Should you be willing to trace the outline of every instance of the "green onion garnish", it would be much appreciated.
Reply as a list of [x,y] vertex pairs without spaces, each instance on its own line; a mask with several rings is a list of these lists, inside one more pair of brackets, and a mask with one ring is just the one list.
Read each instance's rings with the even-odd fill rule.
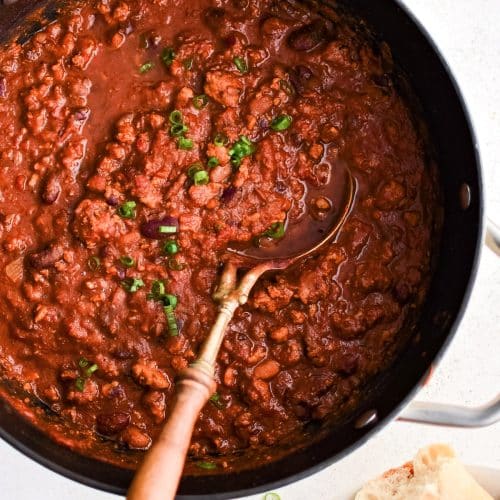
[[153,69],[154,67],[154,63],[150,61],[147,62],[140,66],[139,71],[142,74],[146,73]]
[[161,225],[163,226],[159,226],[158,231],[161,234],[172,234],[177,232],[177,227],[175,226]]
[[205,107],[208,103],[208,97],[204,94],[202,94],[197,96],[193,97],[193,106],[197,109],[199,110]]
[[120,259],[121,264],[126,267],[129,268],[133,267],[135,265],[135,261],[132,257],[128,256],[122,256]]
[[88,259],[87,264],[88,266],[91,271],[95,271],[100,267],[101,263],[99,257],[95,256],[93,256]]
[[247,63],[244,58],[239,57],[235,57],[233,60],[235,65],[240,72],[243,73],[247,73],[248,71],[248,67]]
[[219,161],[217,157],[210,157],[207,162],[207,166],[210,168],[213,168],[219,165],[220,162]]
[[207,171],[203,170],[196,172],[193,176],[193,180],[194,184],[198,186],[201,185],[205,185],[209,183],[209,175]]
[[214,138],[213,144],[218,147],[226,146],[228,143],[228,139],[226,135],[221,133],[218,133]]
[[216,392],[209,398],[210,402],[215,406],[220,409],[224,409],[225,408],[224,404],[220,401],[220,395]]
[[193,66],[193,62],[194,62],[193,58],[188,58],[183,61],[183,65],[186,70],[191,70]]
[[134,293],[138,291],[140,288],[145,286],[145,285],[142,279],[138,278],[129,278],[123,281],[122,280],[121,285],[126,291],[130,293]]
[[188,127],[185,124],[181,123],[177,123],[173,125],[172,124],[170,131],[171,135],[175,137],[181,136],[186,132],[188,131]]
[[215,463],[206,461],[199,461],[201,462],[196,462],[196,466],[202,469],[211,470],[216,469],[217,467],[217,465]]
[[78,363],[79,367],[84,368],[88,366],[89,365],[89,361],[87,359],[82,357],[79,361]]
[[148,299],[160,300],[165,294],[165,286],[163,282],[159,280],[157,280],[152,283],[152,289],[150,294],[148,294]]
[[171,294],[165,294],[162,299],[166,307],[167,306],[171,306],[173,310],[174,309],[177,307],[178,300],[176,296]]
[[201,162],[196,162],[189,167],[187,171],[187,175],[192,179],[193,179],[195,174],[200,171],[203,170],[203,164],[202,166]]
[[177,271],[183,270],[185,267],[185,265],[179,262],[176,258],[172,257],[168,259],[168,265],[169,269]]
[[277,131],[283,131],[287,129],[291,126],[293,120],[291,116],[287,115],[280,115],[272,121],[270,126],[272,130]]
[[178,334],[178,327],[174,312],[174,306],[170,305],[166,305],[165,307],[164,305],[164,311],[167,319],[167,323],[170,337],[171,336],[177,336]]
[[92,364],[92,365],[88,367],[85,371],[85,375],[88,377],[90,377],[94,372],[98,370],[98,365],[96,364]]
[[161,54],[160,57],[165,66],[169,67],[172,63],[176,57],[176,53],[174,52],[173,48],[169,47],[163,49]]
[[272,492],[265,494],[263,500],[281,500],[280,496],[276,493]]
[[285,234],[285,226],[283,222],[274,222],[263,234],[263,236],[266,236],[271,238],[276,239],[282,238]]
[[136,214],[135,210],[137,205],[135,201],[127,201],[118,207],[117,212],[120,217],[128,219],[132,219],[135,218]]
[[84,378],[80,377],[78,377],[75,381],[75,387],[79,392],[83,392],[86,380]]
[[169,116],[169,120],[172,125],[178,124],[182,124],[183,122],[183,117],[182,112],[176,109],[172,111]]
[[178,138],[177,143],[179,149],[184,150],[190,150],[192,149],[194,144],[192,140],[181,136],[181,137]]
[[254,144],[245,136],[240,136],[239,140],[233,144],[232,148],[228,151],[231,158],[231,162],[234,166],[238,167],[244,157],[250,156],[254,153],[256,149]]
[[179,247],[176,241],[174,240],[170,240],[166,242],[164,248],[165,252],[171,255],[175,255],[179,251]]

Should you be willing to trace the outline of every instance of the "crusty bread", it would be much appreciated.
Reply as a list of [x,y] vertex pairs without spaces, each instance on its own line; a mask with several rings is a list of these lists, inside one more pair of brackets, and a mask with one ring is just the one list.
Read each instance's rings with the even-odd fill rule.
[[420,450],[414,460],[399,468],[390,470],[378,478],[366,484],[361,491],[357,493],[355,500],[494,500],[491,496],[478,484],[456,457],[454,451],[446,445],[440,444],[435,444]]

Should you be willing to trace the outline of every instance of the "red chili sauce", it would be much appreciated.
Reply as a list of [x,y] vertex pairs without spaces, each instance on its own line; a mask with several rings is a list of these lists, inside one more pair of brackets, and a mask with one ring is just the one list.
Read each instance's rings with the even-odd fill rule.
[[198,419],[190,449],[193,460],[228,468],[228,457],[242,450],[265,450],[300,439],[305,423],[343,416],[357,406],[364,386],[393,360],[425,296],[429,281],[438,188],[417,117],[396,90],[394,65],[388,45],[376,42],[350,18],[328,8],[322,14],[296,2],[268,0],[115,1],[100,0],[70,7],[21,46],[13,41],[0,51],[0,335],[0,366],[3,379],[23,390],[15,405],[45,433],[89,456],[133,468],[153,442],[168,415],[176,375],[193,361],[218,312],[212,297],[228,245],[276,242],[297,223],[313,229],[301,243],[316,239],[341,212],[346,166],[356,180],[356,196],[351,212],[336,240],[289,270],[264,277],[231,323],[218,358],[216,373],[218,389]]

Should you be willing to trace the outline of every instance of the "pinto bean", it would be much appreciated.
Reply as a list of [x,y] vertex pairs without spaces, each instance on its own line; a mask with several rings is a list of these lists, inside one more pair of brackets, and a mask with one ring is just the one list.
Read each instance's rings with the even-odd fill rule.
[[267,380],[272,378],[279,373],[280,369],[280,364],[273,360],[266,360],[257,366],[254,371],[254,377],[260,379]]
[[126,428],[121,434],[121,440],[131,449],[141,450],[145,450],[149,448],[151,444],[151,437],[146,433],[137,427],[132,425]]
[[56,202],[61,192],[61,186],[57,177],[51,174],[47,180],[42,190],[41,196],[43,201],[47,204],[52,204]]
[[118,412],[105,413],[101,413],[97,415],[96,420],[96,428],[99,433],[105,436],[108,436],[116,434],[126,428],[130,422],[130,414],[128,413],[117,411]]

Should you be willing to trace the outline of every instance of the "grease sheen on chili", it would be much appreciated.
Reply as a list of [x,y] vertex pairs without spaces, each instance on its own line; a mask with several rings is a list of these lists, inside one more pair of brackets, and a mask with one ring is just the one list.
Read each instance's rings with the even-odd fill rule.
[[[229,326],[217,363],[217,395],[206,405],[195,428],[190,451],[193,466],[209,463],[214,470],[228,468],[242,449],[267,461],[282,443],[298,443],[307,422],[338,418],[354,409],[366,384],[392,361],[428,288],[438,187],[417,118],[396,90],[391,50],[358,27],[356,21],[328,8],[322,15],[295,2],[269,0],[164,2],[137,0],[90,1],[72,5],[22,46],[12,42],[0,50],[0,268],[0,374],[16,390],[3,394],[26,417],[59,442],[98,459],[133,468],[161,429],[171,403],[175,376],[193,361],[218,311],[211,297],[220,273],[221,258],[230,243],[249,244],[271,233],[271,244],[304,219],[318,225],[342,211],[340,172],[349,167],[357,183],[353,208],[336,241],[292,269],[263,278]],[[87,376],[79,366],[79,359],[89,360],[94,370]],[[191,165],[201,165],[193,178],[187,174]]]

